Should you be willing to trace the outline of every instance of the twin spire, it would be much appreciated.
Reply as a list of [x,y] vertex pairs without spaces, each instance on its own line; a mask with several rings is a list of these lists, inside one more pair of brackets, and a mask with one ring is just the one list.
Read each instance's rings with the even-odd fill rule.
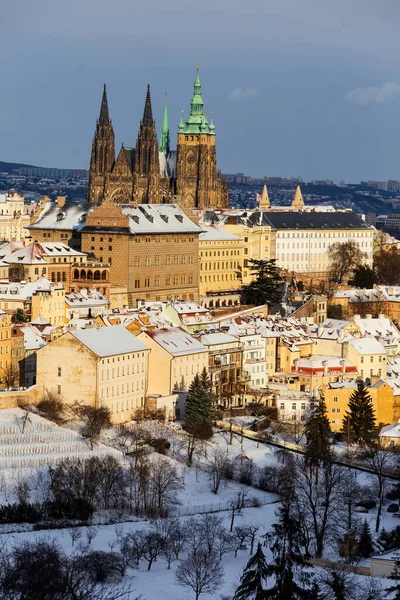
[[[193,133],[207,133],[213,135],[215,132],[215,127],[211,118],[209,125],[202,108],[204,104],[201,94],[201,85],[199,73],[199,63],[197,63],[196,72],[196,76],[194,84],[194,93],[192,98],[190,114],[184,125],[181,116],[181,122],[179,126],[179,131],[189,131]],[[160,140],[160,150],[167,156],[170,150],[170,142],[167,101],[165,97],[164,108],[163,121]],[[142,122],[144,126],[154,126],[152,107],[150,90],[150,86],[148,83]],[[100,113],[98,123],[101,125],[107,125],[111,123],[109,113],[106,84],[104,84]]]

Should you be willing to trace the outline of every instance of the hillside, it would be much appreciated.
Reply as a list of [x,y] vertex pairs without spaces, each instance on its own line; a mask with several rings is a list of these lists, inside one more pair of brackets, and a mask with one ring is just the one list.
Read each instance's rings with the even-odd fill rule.
[[33,165],[24,164],[20,163],[16,163],[6,162],[0,161],[0,172],[12,173],[15,170],[19,168],[28,167],[33,167]]

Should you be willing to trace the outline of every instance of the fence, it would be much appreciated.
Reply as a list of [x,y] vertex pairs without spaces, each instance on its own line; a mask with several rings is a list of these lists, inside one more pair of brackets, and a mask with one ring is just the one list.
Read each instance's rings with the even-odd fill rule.
[[[218,502],[199,504],[197,505],[177,506],[172,509],[173,515],[178,517],[198,514],[213,513],[225,511],[229,511],[231,508],[231,500]],[[245,499],[243,508],[255,507],[254,499],[256,499],[259,505],[273,504],[277,501],[273,500],[267,502],[263,499],[257,496],[253,498]]]

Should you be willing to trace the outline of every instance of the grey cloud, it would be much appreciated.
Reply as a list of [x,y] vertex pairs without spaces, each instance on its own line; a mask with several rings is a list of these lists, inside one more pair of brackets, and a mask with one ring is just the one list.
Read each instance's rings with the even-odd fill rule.
[[393,82],[386,82],[380,87],[376,87],[356,88],[351,90],[346,94],[345,99],[347,102],[363,106],[370,103],[381,104],[400,96],[400,84]]

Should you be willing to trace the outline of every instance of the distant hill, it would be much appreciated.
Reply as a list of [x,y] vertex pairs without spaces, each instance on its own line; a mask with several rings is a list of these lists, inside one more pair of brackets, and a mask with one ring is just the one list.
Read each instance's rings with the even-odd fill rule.
[[0,172],[12,173],[15,170],[19,168],[34,167],[33,165],[24,164],[20,163],[14,163],[4,162],[0,161]]

